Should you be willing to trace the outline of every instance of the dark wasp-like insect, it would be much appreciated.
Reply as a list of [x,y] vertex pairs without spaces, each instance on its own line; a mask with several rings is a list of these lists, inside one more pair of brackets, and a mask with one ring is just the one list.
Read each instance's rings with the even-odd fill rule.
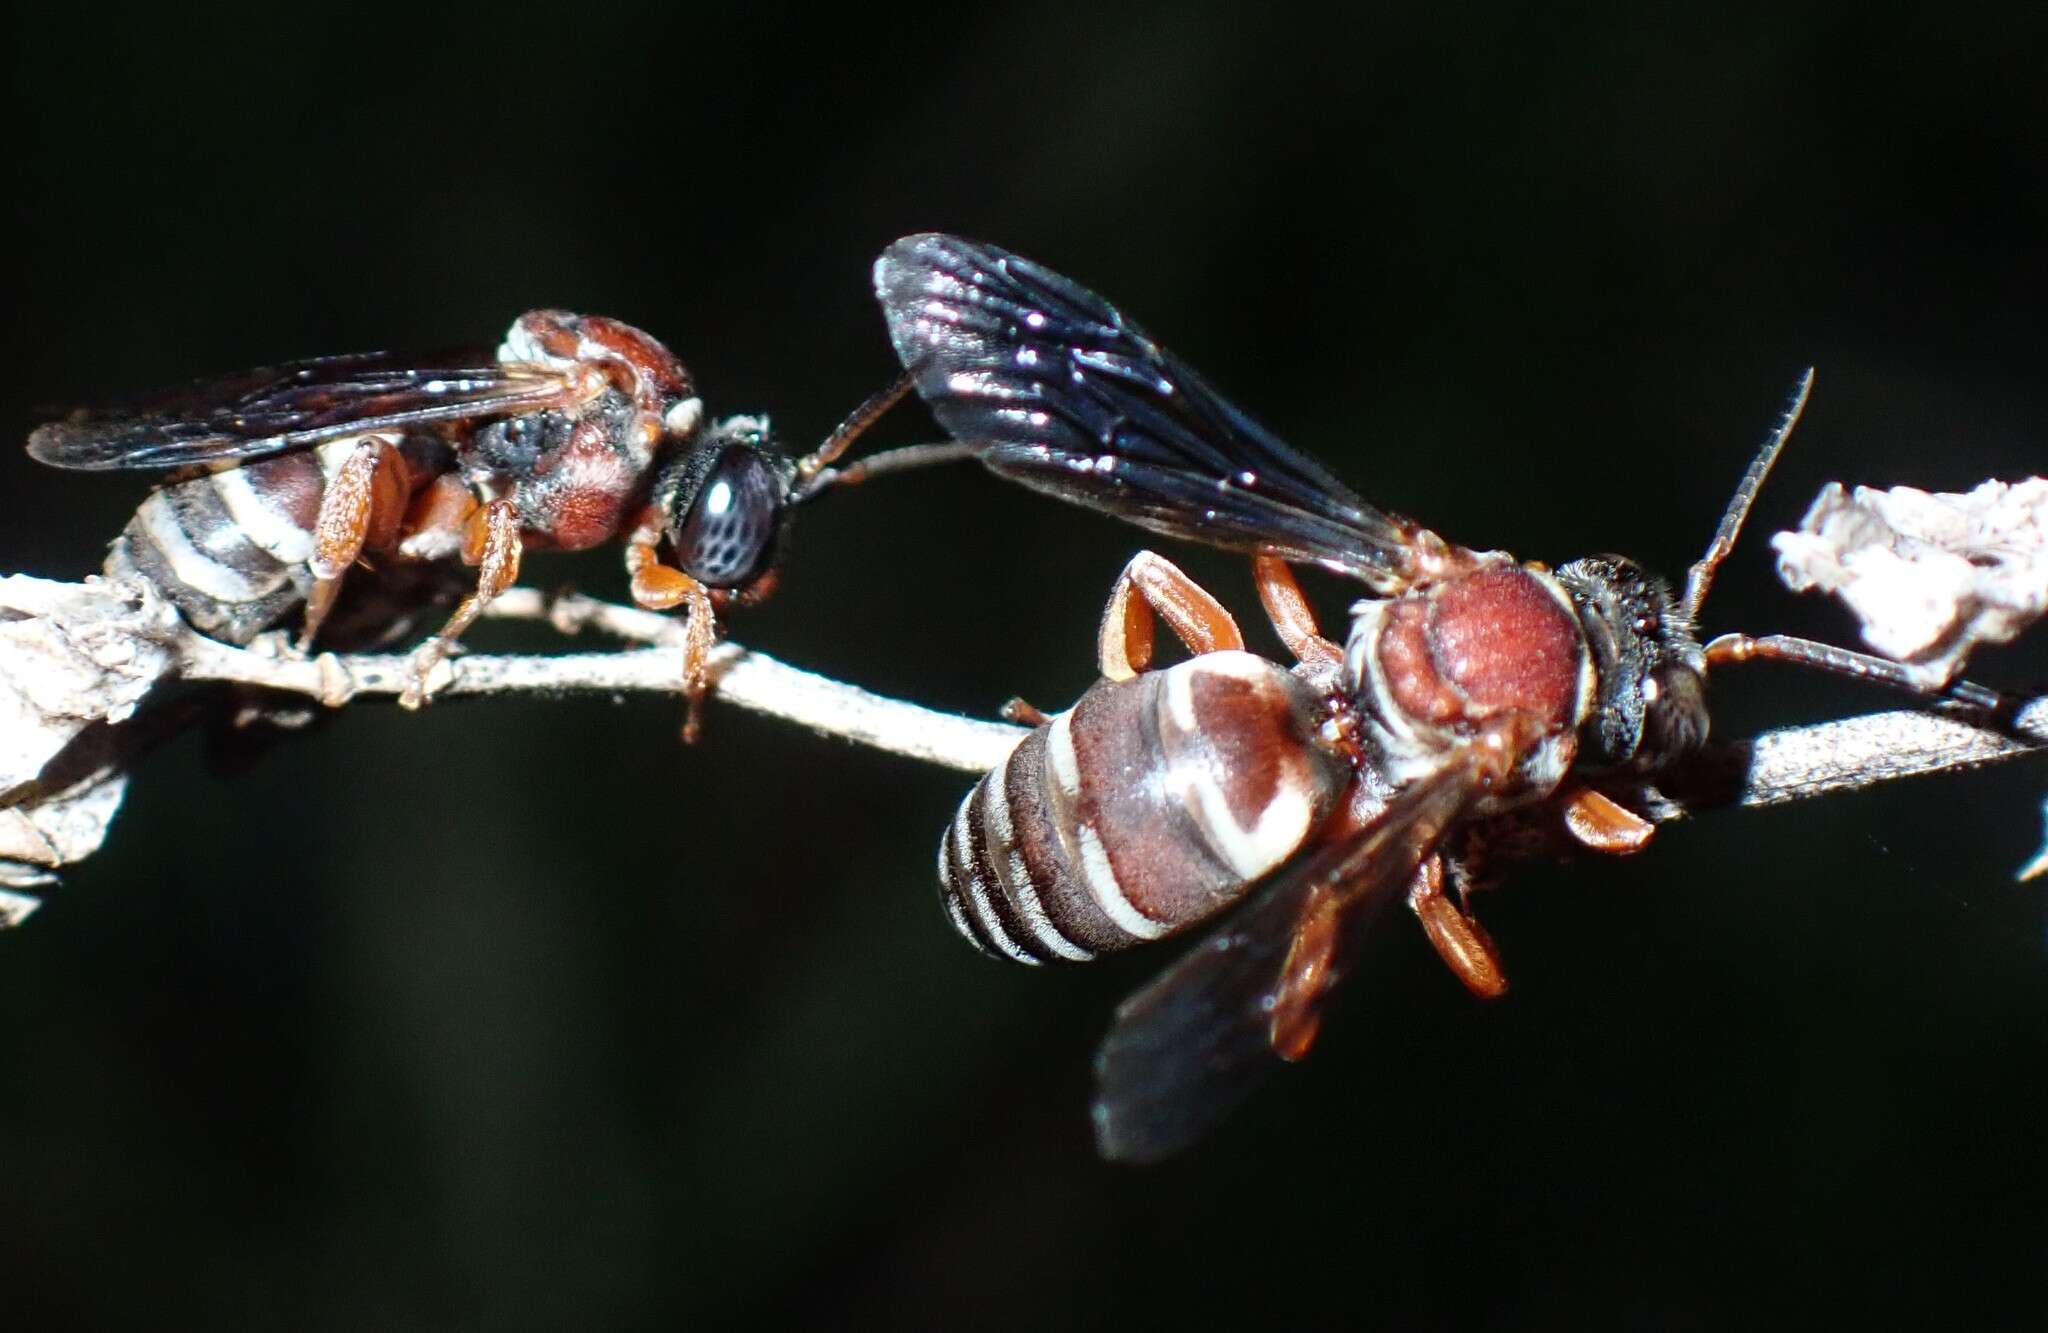
[[[1705,678],[1711,665],[1766,656],[1912,688],[1897,665],[1806,640],[1728,635],[1702,647],[1693,629],[1708,586],[1811,389],[1810,370],[1742,481],[1682,596],[1629,559],[1601,555],[1550,568],[1453,544],[1411,520],[1378,510],[1243,413],[1098,295],[996,246],[925,234],[894,243],[875,265],[875,286],[905,372],[958,445],[905,456],[902,466],[967,453],[1011,480],[1165,534],[1253,554],[1262,604],[1297,663],[1291,670],[1250,654],[1225,608],[1160,556],[1143,552],[1119,577],[1099,637],[1100,682],[1056,717],[1020,710],[1036,727],[967,797],[940,850],[942,900],[957,929],[986,951],[1023,962],[1081,959],[1185,930],[1250,897],[1207,938],[1121,1007],[1097,1058],[1096,1139],[1105,1156],[1142,1161],[1175,1151],[1203,1133],[1274,1067],[1306,1055],[1358,927],[1401,889],[1434,948],[1472,992],[1495,997],[1507,987],[1495,949],[1464,901],[1490,834],[1531,825],[1601,852],[1630,853],[1646,845],[1655,825],[1601,789],[1603,779],[1646,779],[1684,761],[1708,736]],[[1366,585],[1343,644],[1321,636],[1288,562],[1315,564]],[[1155,614],[1196,654],[1169,669],[1148,671]],[[1997,696],[1962,685],[1951,696],[1988,708]]]
[[879,395],[801,462],[779,448],[764,417],[734,416],[711,422],[684,365],[652,336],[615,319],[539,309],[518,317],[496,353],[419,357],[374,353],[306,359],[207,381],[126,408],[81,412],[33,431],[27,450],[41,462],[65,469],[169,472],[112,545],[107,571],[146,580],[204,634],[244,644],[303,605],[299,650],[313,646],[352,565],[459,558],[479,569],[475,586],[436,635],[416,649],[402,703],[415,708],[427,698],[429,673],[491,601],[514,581],[526,549],[580,550],[623,538],[633,600],[647,609],[687,608],[682,684],[690,705],[685,737],[694,735],[720,608],[768,594],[791,507],[820,490],[819,477],[893,396]]

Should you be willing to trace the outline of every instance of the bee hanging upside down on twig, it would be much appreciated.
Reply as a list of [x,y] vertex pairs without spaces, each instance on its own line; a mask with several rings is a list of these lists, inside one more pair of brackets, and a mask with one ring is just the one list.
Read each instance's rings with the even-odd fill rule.
[[[1711,666],[1757,658],[1782,659],[1912,690],[1899,665],[1802,639],[1726,635],[1702,646],[1693,630],[1714,574],[1811,391],[1811,370],[1751,465],[1681,596],[1632,560],[1600,555],[1552,568],[1454,544],[1412,520],[1379,510],[1240,411],[1101,297],[1054,272],[990,245],[930,234],[897,241],[875,265],[876,288],[904,369],[961,449],[1007,479],[1163,533],[1254,555],[1261,603],[1297,664],[1289,669],[1248,654],[1230,613],[1165,559],[1142,552],[1116,581],[1097,644],[1101,681],[1057,717],[1019,709],[1037,727],[965,800],[940,849],[941,897],[957,929],[987,952],[1025,962],[1080,960],[1186,930],[1242,902],[1211,934],[1121,1008],[1097,1058],[1096,1139],[1109,1158],[1156,1159],[1193,1142],[1273,1068],[1306,1055],[1359,928],[1401,891],[1439,955],[1473,993],[1492,998],[1507,989],[1497,951],[1466,905],[1471,850],[1535,820],[1578,845],[1615,854],[1645,847],[1655,825],[1608,793],[1682,765],[1707,739],[1706,676]],[[1322,636],[1288,562],[1316,564],[1367,586],[1342,643]],[[1180,665],[1149,671],[1155,615],[1196,655]],[[1946,694],[1976,708],[1999,708],[2000,695],[1963,683]]]

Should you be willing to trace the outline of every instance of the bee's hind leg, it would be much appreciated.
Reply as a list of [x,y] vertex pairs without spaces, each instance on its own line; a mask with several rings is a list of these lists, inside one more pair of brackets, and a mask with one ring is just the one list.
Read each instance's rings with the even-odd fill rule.
[[313,577],[300,633],[293,649],[298,655],[308,654],[320,628],[331,611],[345,575],[367,548],[382,546],[395,536],[402,520],[409,490],[406,466],[397,449],[381,437],[367,437],[358,442],[335,475],[326,482],[313,527],[313,555],[308,563]]
[[399,699],[400,706],[415,710],[430,698],[429,676],[486,606],[517,579],[522,549],[516,514],[510,499],[500,499],[478,508],[466,524],[464,559],[479,565],[478,587],[461,601],[442,630],[414,651],[408,667],[409,680]]

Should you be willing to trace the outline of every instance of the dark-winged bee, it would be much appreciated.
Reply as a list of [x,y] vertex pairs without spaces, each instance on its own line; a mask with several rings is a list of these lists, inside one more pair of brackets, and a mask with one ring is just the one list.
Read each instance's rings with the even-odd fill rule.
[[736,416],[710,422],[686,368],[654,337],[614,319],[541,309],[518,317],[495,354],[413,358],[376,353],[307,359],[200,383],[127,409],[82,412],[32,432],[29,454],[61,469],[169,471],[113,544],[107,571],[143,579],[164,594],[199,631],[244,644],[303,604],[299,650],[314,644],[348,570],[357,563],[459,559],[479,568],[475,589],[414,655],[405,706],[426,700],[429,673],[492,600],[514,581],[526,549],[582,550],[623,537],[633,599],[647,609],[687,608],[683,681],[693,735],[719,608],[768,594],[790,506],[818,490],[813,480],[891,398],[866,405],[816,452],[799,463],[779,448],[764,417]]
[[[1664,772],[1699,749],[1709,731],[1704,682],[1709,665],[1765,655],[1907,686],[1895,665],[1804,640],[1726,636],[1702,647],[1693,627],[1713,574],[1806,401],[1811,371],[1750,468],[1682,597],[1631,560],[1602,555],[1550,568],[1453,544],[1411,520],[1378,510],[1232,405],[1102,298],[1051,271],[991,246],[930,234],[896,242],[875,266],[875,285],[907,375],[960,446],[1004,477],[1162,533],[1254,554],[1261,602],[1298,664],[1290,670],[1246,653],[1229,613],[1171,564],[1146,552],[1117,581],[1097,647],[1102,678],[1073,708],[1040,723],[967,797],[940,850],[941,897],[956,928],[986,951],[1023,962],[1079,960],[1187,929],[1250,896],[1212,935],[1121,1008],[1098,1057],[1097,1140],[1107,1157],[1148,1160],[1182,1148],[1240,1100],[1267,1070],[1306,1054],[1356,928],[1401,889],[1432,945],[1469,989],[1490,998],[1507,987],[1494,947],[1463,901],[1485,834],[1531,825],[1596,850],[1626,854],[1646,845],[1655,825],[1601,789]],[[1367,585],[1343,644],[1322,637],[1287,562],[1313,563]],[[1197,656],[1168,670],[1147,671],[1156,613]],[[1997,696],[1965,686],[1954,697],[1991,707]]]

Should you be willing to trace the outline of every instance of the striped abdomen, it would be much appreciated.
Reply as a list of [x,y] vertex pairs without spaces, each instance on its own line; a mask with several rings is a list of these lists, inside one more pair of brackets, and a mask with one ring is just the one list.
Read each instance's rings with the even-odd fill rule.
[[359,442],[346,440],[212,472],[163,486],[145,500],[114,544],[106,566],[110,575],[138,574],[172,601],[194,628],[229,643],[245,643],[303,603],[313,578],[306,565],[313,555],[313,529],[326,483]]
[[1099,682],[1068,712],[1035,730],[967,796],[943,841],[939,859],[942,900],[957,929],[986,952],[1022,962],[1080,960],[1169,934],[1205,919],[1240,898],[1251,884],[1283,863],[1322,826],[1353,778],[1346,761],[1316,741],[1321,702],[1314,689],[1274,663],[1244,652],[1217,652],[1123,682]]

